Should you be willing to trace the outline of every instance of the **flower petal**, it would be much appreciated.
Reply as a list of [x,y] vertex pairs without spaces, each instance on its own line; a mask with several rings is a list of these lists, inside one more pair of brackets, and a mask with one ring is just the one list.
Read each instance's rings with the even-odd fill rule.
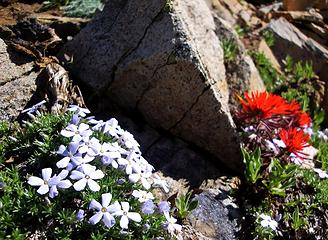
[[113,213],[113,215],[118,216],[122,215],[121,212],[122,208],[121,210],[121,206],[118,201],[115,201],[114,203],[107,207],[107,211],[110,213]]
[[45,194],[49,192],[49,186],[47,185],[41,185],[39,189],[38,188],[37,192],[42,195]]
[[28,183],[29,185],[34,186],[40,186],[44,184],[44,180],[38,177],[32,176],[30,178],[29,176]]
[[90,189],[91,190],[95,192],[100,190],[100,185],[99,187],[98,183],[91,179],[88,179],[87,182]]
[[100,211],[98,212],[89,219],[89,222],[93,225],[97,224],[101,219],[103,217],[103,213]]
[[95,209],[99,211],[102,209],[102,205],[97,201],[93,199],[90,203],[89,208],[90,209]]
[[58,168],[66,168],[70,160],[70,158],[68,157],[64,157],[64,158],[57,162],[56,165]]
[[63,136],[68,138],[73,136],[76,134],[74,132],[65,130],[64,128],[63,130],[61,130],[60,134]]
[[130,174],[129,177],[130,182],[134,183],[138,182],[138,181],[140,178],[140,174]]
[[76,191],[80,191],[84,189],[86,185],[87,181],[85,178],[82,178],[82,179],[76,182],[76,184],[75,182],[73,186]]
[[140,222],[141,221],[141,217],[139,213],[133,212],[128,212],[127,214],[128,218],[136,222]]
[[112,198],[112,194],[110,193],[104,193],[106,194],[102,194],[102,206],[107,208]]
[[110,213],[106,212],[103,215],[103,221],[105,225],[109,228],[110,228],[115,225],[116,222],[114,218]]
[[50,168],[45,168],[43,169],[42,170],[42,178],[46,181],[48,181],[50,178],[52,173],[52,169]]
[[123,211],[128,212],[130,207],[129,204],[129,202],[121,202],[122,207]]
[[81,166],[83,171],[86,175],[88,175],[93,172],[95,171],[96,167],[89,164],[84,164]]
[[97,179],[95,180],[100,179],[104,177],[104,173],[100,170],[96,170],[96,171],[90,173],[89,176],[91,179]]
[[80,172],[81,171],[73,170],[71,173],[70,178],[74,180],[78,180],[84,178],[85,176],[86,175]]
[[120,227],[123,229],[128,229],[128,225],[129,221],[127,216],[123,215],[120,220]]
[[55,185],[51,187],[49,192],[49,196],[50,198],[54,198],[54,197],[58,196],[59,192],[58,194],[58,190],[56,186],[57,185]]
[[68,180],[64,180],[60,181],[57,185],[58,188],[66,189],[72,186],[72,183]]

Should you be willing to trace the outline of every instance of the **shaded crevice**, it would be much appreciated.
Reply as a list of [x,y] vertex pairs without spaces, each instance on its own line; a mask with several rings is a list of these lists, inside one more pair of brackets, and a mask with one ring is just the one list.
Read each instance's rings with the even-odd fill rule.
[[198,102],[201,97],[209,90],[210,90],[210,89],[212,85],[209,85],[205,87],[201,93],[202,94],[199,94],[196,98],[194,103],[192,104],[191,105],[187,110],[177,122],[173,125],[166,130],[170,132],[175,128],[184,120],[187,115]]
[[4,86],[8,83],[12,82],[22,77],[23,77],[30,75],[32,72],[36,72],[35,71],[32,67],[32,69],[26,72],[19,76],[14,77],[4,82],[2,82],[0,83],[0,87]]

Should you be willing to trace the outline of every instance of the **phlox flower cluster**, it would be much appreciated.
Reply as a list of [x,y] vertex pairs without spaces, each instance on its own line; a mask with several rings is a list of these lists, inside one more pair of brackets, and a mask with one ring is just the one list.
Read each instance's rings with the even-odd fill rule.
[[[128,181],[136,187],[131,192],[127,194],[127,199],[123,201],[113,200],[118,198],[109,192],[101,194],[101,203],[94,199],[89,203],[89,209],[80,209],[77,214],[77,221],[83,221],[86,216],[92,216],[87,219],[89,223],[94,225],[102,222],[106,227],[111,228],[117,224],[124,230],[129,228],[130,222],[142,222],[142,216],[157,213],[163,214],[167,222],[162,224],[170,234],[175,235],[180,232],[182,228],[170,214],[170,206],[166,202],[155,203],[155,198],[150,191],[153,187],[158,187],[167,193],[169,190],[167,183],[156,174],[153,173],[154,168],[142,157],[138,142],[134,139],[133,135],[120,127],[117,120],[113,118],[107,121],[98,121],[91,117],[85,118],[91,112],[87,109],[74,106],[70,106],[67,110],[73,113],[71,121],[60,133],[63,137],[69,138],[69,144],[59,146],[56,153],[61,157],[56,163],[56,169],[48,168],[42,169],[42,178],[35,176],[29,177],[28,184],[38,187],[37,192],[42,195],[48,194],[51,199],[59,195],[59,190],[73,188],[76,192],[86,191],[97,192],[102,190],[100,182],[106,175],[106,169],[111,168],[124,173],[125,177],[119,180],[122,183]],[[134,209],[128,200],[134,198],[141,204],[139,208]],[[111,141],[107,141],[98,138],[98,132],[107,137]],[[60,172],[57,174],[53,174],[53,172]]]

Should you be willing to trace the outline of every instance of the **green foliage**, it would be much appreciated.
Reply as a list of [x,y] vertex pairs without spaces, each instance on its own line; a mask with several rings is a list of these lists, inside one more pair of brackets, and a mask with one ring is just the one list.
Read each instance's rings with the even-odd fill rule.
[[243,161],[245,165],[245,174],[246,180],[252,184],[254,184],[258,181],[257,180],[261,178],[260,170],[262,166],[261,152],[260,148],[256,148],[256,149],[253,154],[249,152],[244,148],[242,146],[241,150],[243,155]]
[[182,194],[175,199],[175,205],[177,209],[177,217],[180,219],[184,219],[188,216],[190,212],[196,208],[197,208],[198,204],[198,201],[196,200],[192,200],[190,199],[192,194],[193,193],[189,192],[185,194]]
[[266,42],[269,47],[270,47],[274,46],[275,38],[274,40],[274,35],[271,31],[267,30],[265,30],[262,32],[262,36]]
[[291,225],[294,230],[297,231],[303,226],[304,226],[306,222],[305,223],[304,217],[303,219],[300,215],[300,212],[298,207],[296,207],[292,215],[292,223]]
[[172,0],[166,0],[164,6],[164,11],[167,12],[171,12],[172,10],[173,4]]
[[227,38],[222,40],[222,46],[224,53],[224,60],[230,62],[230,61],[234,61],[236,59],[238,51],[238,47],[234,39],[232,38]]
[[70,0],[47,0],[42,3],[42,7],[41,10],[46,11],[46,10],[58,7],[67,5],[68,4]]
[[244,37],[249,30],[249,29],[241,27],[241,26],[237,24],[236,26],[235,24],[235,28],[234,26],[236,33],[239,35],[237,36]]
[[321,143],[319,146],[317,158],[317,160],[321,162],[322,166],[323,171],[324,170],[328,170],[328,142],[323,142],[325,143]]
[[297,165],[293,164],[282,165],[279,160],[275,159],[273,159],[269,167],[269,175],[267,179],[263,181],[263,183],[267,188],[272,195],[275,195],[284,197],[286,194],[286,190],[294,186],[295,186],[295,176],[297,173]]
[[88,18],[92,17],[97,10],[97,9],[102,10],[104,5],[101,0],[69,0],[69,3],[62,7],[65,16],[75,17]]
[[262,79],[266,87],[268,92],[275,92],[277,88],[281,85],[281,83],[285,81],[285,80],[284,76],[277,71],[272,65],[272,64],[268,58],[264,55],[264,53],[256,51],[251,51],[250,54],[253,59]]

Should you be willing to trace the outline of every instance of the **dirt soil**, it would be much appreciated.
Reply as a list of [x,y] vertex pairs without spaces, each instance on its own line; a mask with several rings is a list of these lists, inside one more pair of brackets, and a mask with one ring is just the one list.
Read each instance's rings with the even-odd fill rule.
[[[41,8],[42,4],[40,3],[43,1],[12,1],[0,0],[0,25],[4,25],[6,26],[11,25],[15,25],[17,21],[27,16],[29,16],[35,14],[41,13]],[[62,16],[62,12],[58,9],[50,9],[52,10],[42,11],[43,14],[48,13],[49,15],[58,16]]]

